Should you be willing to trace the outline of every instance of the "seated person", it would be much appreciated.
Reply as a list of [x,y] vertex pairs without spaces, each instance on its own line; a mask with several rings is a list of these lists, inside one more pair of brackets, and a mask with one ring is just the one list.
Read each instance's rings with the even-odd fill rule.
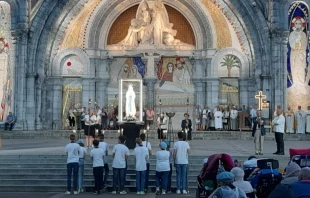
[[245,173],[244,180],[248,180],[248,178],[251,174],[257,167],[257,158],[254,156],[250,156],[247,161],[246,160],[243,164],[243,168]]
[[273,173],[275,177],[276,175],[277,177],[283,175],[276,169],[264,169],[260,170],[259,168],[256,168],[251,174],[248,179],[248,182],[249,180],[251,184],[254,189],[256,188],[260,180],[261,176],[261,175],[265,175]]
[[271,198],[272,198],[282,197],[283,193],[285,193],[286,192],[288,187],[293,183],[297,182],[299,177],[300,171],[301,169],[298,164],[294,162],[290,162],[286,169],[285,177],[281,182],[272,192],[269,196]]
[[[305,167],[301,169],[299,177],[299,181],[292,184],[291,183],[291,187],[295,194],[295,197],[302,198],[310,197],[310,169],[309,167]],[[284,194],[282,197],[283,197],[286,195]]]
[[237,167],[236,167],[232,169],[231,172],[234,176],[235,180],[234,179],[233,185],[237,187],[243,191],[243,192],[247,194],[248,193],[252,193],[254,191],[250,183],[251,182],[245,181],[244,180],[244,174],[245,174],[243,170],[241,168]]
[[234,186],[233,183],[234,179],[234,175],[232,173],[228,172],[223,172],[218,175],[217,174],[218,185],[219,187],[208,197],[211,198],[245,198],[247,197],[245,193],[240,189],[239,188]]
[[11,130],[12,130],[15,123],[15,118],[12,114],[12,112],[9,112],[9,116],[8,114],[5,124],[5,130],[8,130],[8,126],[10,131]]

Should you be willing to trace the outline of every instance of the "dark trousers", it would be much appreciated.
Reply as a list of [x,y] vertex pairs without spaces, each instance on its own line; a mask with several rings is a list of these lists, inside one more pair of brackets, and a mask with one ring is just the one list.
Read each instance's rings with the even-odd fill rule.
[[109,185],[107,183],[107,181],[109,174],[109,167],[108,163],[105,163],[104,166],[104,172],[105,172],[103,184],[105,186]]
[[70,127],[75,127],[75,118],[74,117],[70,117],[69,115],[69,121]]
[[172,165],[170,162],[170,171],[168,176],[168,180],[167,189],[168,192],[171,191],[172,176]]
[[9,124],[9,123],[6,122],[5,125],[5,130],[8,130],[8,126],[9,126],[9,130],[12,130],[14,125],[14,123]]
[[117,191],[117,190],[119,186],[120,191],[124,191],[124,188],[126,180],[126,170],[128,169],[124,168],[113,168],[113,191]]
[[277,151],[275,152],[280,153],[284,153],[284,142],[283,135],[284,135],[283,133],[275,132],[275,138],[277,145]]
[[145,189],[143,190],[148,190],[149,177],[150,163],[145,164],[147,165],[147,169],[145,175],[145,186],[144,184]]
[[73,190],[76,191],[77,191],[78,185],[78,178],[79,166],[79,162],[75,162],[77,163],[68,163],[67,166],[67,191],[71,192],[71,185],[72,171],[73,173]]
[[103,173],[104,167],[102,166],[98,167],[93,167],[93,172],[95,183],[95,191],[99,192],[102,188],[103,184],[102,185],[103,181]]

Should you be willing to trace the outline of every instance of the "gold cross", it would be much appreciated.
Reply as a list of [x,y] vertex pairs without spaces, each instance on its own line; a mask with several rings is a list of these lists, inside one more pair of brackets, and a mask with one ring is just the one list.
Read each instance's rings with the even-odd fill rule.
[[255,98],[259,100],[258,109],[258,110],[262,110],[262,107],[263,99],[266,99],[267,98],[265,94],[264,96],[262,90],[261,92],[260,90],[258,95],[255,95]]

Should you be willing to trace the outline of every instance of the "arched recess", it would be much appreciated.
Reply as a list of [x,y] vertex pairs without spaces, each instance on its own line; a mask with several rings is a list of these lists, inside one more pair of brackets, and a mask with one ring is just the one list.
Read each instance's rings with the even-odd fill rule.
[[14,30],[17,28],[17,24],[19,21],[19,17],[18,17],[20,12],[19,9],[19,5],[17,1],[15,0],[0,0],[0,2],[5,2],[9,4],[11,8],[12,12],[11,13],[11,29]]
[[[51,70],[52,77],[53,76],[61,76],[66,75],[63,73],[64,69],[63,71],[64,62],[66,58],[70,58],[70,56],[77,56],[81,62],[81,66],[82,64],[84,66],[82,75],[81,73],[76,76],[86,77],[90,76],[90,61],[88,56],[83,50],[76,48],[72,48],[70,49],[66,49],[58,53],[53,62],[52,72]],[[67,65],[70,66],[72,65]]]
[[240,61],[240,66],[239,70],[240,76],[241,78],[245,78],[249,77],[249,61],[246,55],[240,51],[234,48],[226,48],[217,52],[214,56],[211,63],[211,76],[216,77],[220,77],[219,74],[219,68],[221,67],[221,63],[225,57],[225,56],[230,55],[236,56]]
[[[86,40],[85,44],[85,48],[94,49],[105,49],[108,33],[113,23],[122,12],[135,5],[139,4],[141,0],[124,1],[118,0],[113,3],[109,1],[105,2],[94,11],[96,14],[92,15],[89,21],[90,25],[85,36]],[[211,27],[208,16],[204,12],[200,5],[195,1],[189,1],[185,0],[177,1],[172,1],[164,0],[165,4],[179,11],[188,21],[193,28],[196,39],[196,43],[197,49],[216,48],[216,34]]]

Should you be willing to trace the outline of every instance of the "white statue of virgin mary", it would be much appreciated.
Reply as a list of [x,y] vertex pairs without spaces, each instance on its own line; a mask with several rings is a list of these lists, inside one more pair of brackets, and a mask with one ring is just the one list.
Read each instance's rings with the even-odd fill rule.
[[133,86],[134,85],[130,84],[129,83],[128,90],[126,93],[126,116],[127,120],[129,118],[135,118],[136,114],[136,110],[135,101],[136,96],[134,90],[133,91]]

